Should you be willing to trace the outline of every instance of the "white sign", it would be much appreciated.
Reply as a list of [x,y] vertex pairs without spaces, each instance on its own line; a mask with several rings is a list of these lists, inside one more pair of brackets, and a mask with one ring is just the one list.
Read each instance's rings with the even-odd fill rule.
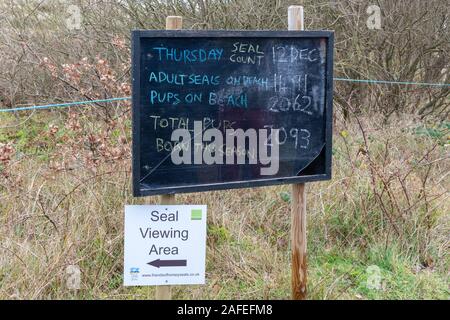
[[206,219],[208,208],[204,205],[126,205],[125,210],[124,278],[124,286],[159,285],[205,284]]

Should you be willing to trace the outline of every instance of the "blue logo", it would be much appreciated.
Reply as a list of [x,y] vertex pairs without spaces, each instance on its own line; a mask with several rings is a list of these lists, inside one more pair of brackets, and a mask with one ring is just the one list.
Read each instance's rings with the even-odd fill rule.
[[140,272],[139,269],[140,268],[130,268],[130,273],[133,274],[138,274]]

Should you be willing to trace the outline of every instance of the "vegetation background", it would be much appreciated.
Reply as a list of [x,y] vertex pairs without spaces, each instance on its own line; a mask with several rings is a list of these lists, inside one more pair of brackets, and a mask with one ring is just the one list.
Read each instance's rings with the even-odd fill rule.
[[[449,299],[449,193],[450,87],[429,87],[335,82],[335,95],[333,180],[308,184],[308,214],[309,298],[314,299]],[[124,101],[36,112],[0,113],[0,299],[128,299],[153,297],[152,288],[126,288],[122,286],[123,228],[124,204],[142,203],[131,196],[130,173],[130,102]],[[114,1],[90,0],[1,0],[0,5],[0,109],[27,105],[130,96],[130,29],[163,29],[166,15],[182,15],[186,29],[287,29],[287,7],[301,2],[280,0],[118,0]],[[450,3],[440,0],[304,0],[306,29],[330,29],[336,32],[335,77],[450,83]],[[289,233],[290,229],[290,186],[179,195],[180,203],[208,204],[207,282],[205,286],[175,287],[174,297],[182,299],[261,299],[266,298],[287,299],[290,295]],[[369,29],[367,8],[373,4],[381,8],[381,29]]]

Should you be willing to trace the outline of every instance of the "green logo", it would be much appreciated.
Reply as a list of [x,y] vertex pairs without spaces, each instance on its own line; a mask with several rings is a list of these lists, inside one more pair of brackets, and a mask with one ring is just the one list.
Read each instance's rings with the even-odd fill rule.
[[202,218],[202,210],[200,209],[192,209],[191,212],[191,220],[201,220]]

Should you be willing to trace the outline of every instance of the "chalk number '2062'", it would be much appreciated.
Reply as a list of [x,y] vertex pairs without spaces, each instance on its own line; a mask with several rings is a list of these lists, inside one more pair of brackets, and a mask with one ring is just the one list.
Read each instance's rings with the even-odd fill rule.
[[293,111],[297,111],[305,113],[311,116],[313,111],[309,110],[313,99],[309,96],[303,95],[298,94],[293,101],[286,97],[281,97],[277,96],[269,98],[269,111],[276,112],[286,112],[291,110]]

